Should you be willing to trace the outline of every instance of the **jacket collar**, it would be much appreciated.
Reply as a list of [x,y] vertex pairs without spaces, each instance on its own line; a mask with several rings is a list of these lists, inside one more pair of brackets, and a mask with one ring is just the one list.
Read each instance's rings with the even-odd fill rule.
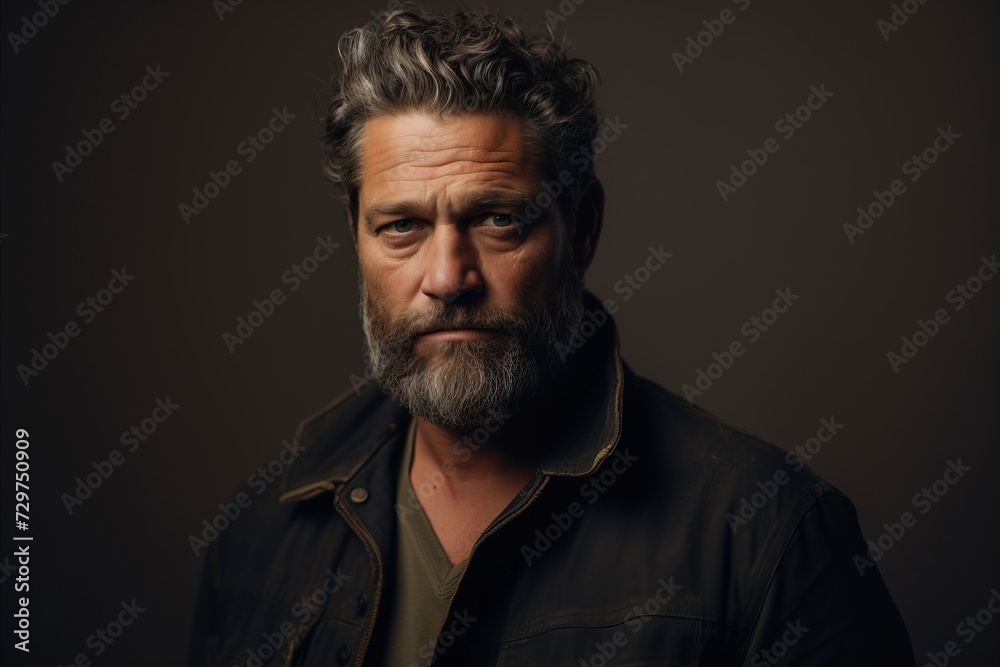
[[[553,476],[585,476],[591,474],[613,450],[621,435],[624,375],[616,326],[611,316],[590,292],[584,291],[585,319],[566,345],[559,346],[560,356],[566,364],[563,375],[552,391],[560,394],[558,404],[568,406],[563,414],[552,415],[565,425],[540,467],[540,473]],[[376,451],[407,427],[412,416],[373,384],[359,391],[350,390],[299,424],[296,435],[304,451],[288,468],[282,480],[280,502],[287,503],[302,500],[330,491],[354,477]]]

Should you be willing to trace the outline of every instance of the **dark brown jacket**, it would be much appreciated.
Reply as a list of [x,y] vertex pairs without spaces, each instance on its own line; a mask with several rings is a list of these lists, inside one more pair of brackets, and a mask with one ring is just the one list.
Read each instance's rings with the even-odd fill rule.
[[[914,665],[908,633],[876,567],[857,567],[868,554],[851,501],[783,451],[735,429],[631,371],[622,363],[611,317],[570,360],[574,381],[562,384],[576,408],[550,418],[562,421],[562,434],[534,479],[477,541],[437,643],[431,642],[411,664],[539,666],[794,666],[892,667]],[[300,426],[299,439],[306,447],[276,489],[261,496],[210,546],[191,650],[191,665],[360,665],[380,649],[392,580],[396,522],[396,474],[409,415],[375,388],[345,395]]]

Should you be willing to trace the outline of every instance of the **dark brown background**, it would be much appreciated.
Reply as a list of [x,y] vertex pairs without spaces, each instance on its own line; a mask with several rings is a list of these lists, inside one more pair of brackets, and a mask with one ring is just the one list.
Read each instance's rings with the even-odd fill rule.
[[[246,476],[275,457],[299,420],[350,386],[350,374],[363,372],[356,308],[355,260],[335,189],[320,178],[315,100],[334,65],[336,38],[384,4],[342,9],[332,3],[244,1],[221,21],[208,1],[152,7],[130,2],[69,3],[17,53],[3,43],[3,166],[2,503],[0,563],[10,562],[14,431],[24,427],[31,433],[31,664],[65,664],[87,649],[85,639],[133,598],[147,610],[94,665],[181,664],[199,563],[186,538],[246,486]],[[601,297],[616,297],[624,354],[635,369],[677,392],[740,334],[740,325],[772,302],[774,289],[788,287],[802,298],[697,402],[726,419],[786,449],[802,444],[831,415],[846,426],[814,459],[811,467],[854,499],[866,537],[876,538],[957,457],[973,469],[878,562],[909,627],[918,657],[957,639],[963,649],[952,665],[986,665],[1000,651],[1000,618],[967,646],[955,633],[956,624],[983,607],[1000,580],[997,524],[998,328],[1000,281],[992,281],[895,375],[885,355],[945,303],[945,294],[1000,249],[997,221],[997,7],[986,1],[928,2],[885,42],[875,23],[891,13],[890,2],[806,2],[753,0],[745,13],[729,2],[640,3],[587,0],[558,26],[602,73],[601,110],[629,126],[596,163],[609,195],[605,234],[587,285]],[[852,246],[840,226],[900,174],[902,162],[931,144],[937,128],[951,126],[962,138]],[[284,106],[299,117],[188,226],[176,208],[236,153],[236,146]],[[111,270],[125,266],[137,279],[26,387],[15,369],[75,314],[76,304],[106,285]],[[155,399],[168,396],[182,407],[69,517],[59,497],[119,445],[119,434],[151,414]],[[108,105],[158,63],[171,75],[61,184],[49,166],[110,112]],[[274,288],[284,288],[289,300],[232,355],[220,337]],[[714,183],[771,135],[782,148],[725,204]],[[328,233],[343,246],[298,291],[289,293],[279,276]],[[670,56],[726,7],[738,17],[681,75]],[[773,122],[805,101],[810,86],[823,84],[835,94],[791,140],[776,135]],[[660,244],[675,256],[626,303],[612,286]],[[514,18],[537,26],[553,3],[504,2],[499,7]],[[3,3],[3,34],[18,29],[37,4],[21,0]],[[4,656],[11,656],[12,580],[3,579]]]

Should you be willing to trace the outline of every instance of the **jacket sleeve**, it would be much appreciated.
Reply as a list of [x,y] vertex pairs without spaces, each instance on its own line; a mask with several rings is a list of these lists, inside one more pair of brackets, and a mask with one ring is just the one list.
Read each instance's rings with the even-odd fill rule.
[[762,667],[776,664],[836,667],[911,667],[915,665],[911,643],[904,623],[876,566],[870,561],[853,506],[845,496],[835,492],[822,495],[801,520],[768,582],[765,595],[740,662],[743,667]]
[[188,663],[190,667],[214,667],[220,663],[219,614],[220,605],[219,594],[219,583],[220,579],[218,545],[213,543],[205,554],[190,637]]

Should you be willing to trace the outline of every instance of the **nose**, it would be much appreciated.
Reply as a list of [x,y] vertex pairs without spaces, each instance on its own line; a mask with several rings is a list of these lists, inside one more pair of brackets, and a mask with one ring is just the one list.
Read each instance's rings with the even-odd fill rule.
[[466,295],[470,296],[480,293],[484,286],[477,249],[468,234],[452,225],[437,225],[430,238],[425,243],[423,248],[424,274],[420,290],[430,298],[448,304]]

